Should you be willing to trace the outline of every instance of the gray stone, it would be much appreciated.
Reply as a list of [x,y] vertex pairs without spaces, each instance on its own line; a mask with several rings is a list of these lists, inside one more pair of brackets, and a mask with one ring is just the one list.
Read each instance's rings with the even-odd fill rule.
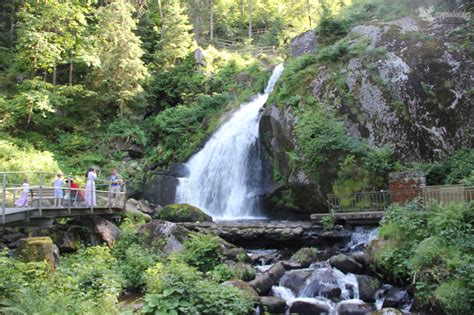
[[188,237],[190,231],[180,226],[175,223],[158,220],[152,220],[151,222],[141,225],[138,229],[138,234],[145,245],[162,251],[166,256],[172,253],[181,251],[183,247],[183,243]]
[[328,314],[330,310],[329,306],[325,303],[317,300],[310,300],[308,299],[302,300],[296,299],[291,305],[289,310],[290,314],[297,313],[295,314],[304,315],[305,315]]
[[314,30],[310,30],[306,32],[299,35],[291,40],[290,45],[291,56],[296,57],[300,56],[304,54],[312,53],[316,51],[317,42],[316,31]]
[[376,307],[372,304],[363,303],[349,302],[341,302],[337,307],[337,314],[342,315],[365,315],[376,310]]
[[340,255],[332,256],[328,261],[331,266],[336,268],[345,273],[359,273],[363,271],[363,266],[357,262],[353,259],[343,254],[338,254]]
[[190,171],[187,165],[183,163],[175,163],[168,169],[167,174],[168,176],[177,177],[188,177],[190,173]]
[[299,293],[303,288],[305,285],[306,280],[313,274],[313,270],[307,269],[301,269],[297,270],[293,270],[286,272],[286,273],[281,280],[281,285],[292,290],[295,295],[299,294]]
[[300,264],[301,264],[301,266],[305,268],[307,267],[317,259],[317,255],[318,251],[316,248],[312,247],[304,247],[300,249],[290,258],[290,261],[296,262]]
[[234,287],[248,294],[256,301],[257,301],[259,296],[258,294],[252,286],[245,282],[241,280],[230,280],[221,284],[221,286],[229,286]]
[[392,288],[391,288],[384,294],[385,296],[382,307],[385,308],[396,307],[400,307],[405,304],[409,303],[411,299],[410,296],[406,290],[394,287]]
[[92,218],[93,222],[93,227],[94,231],[102,240],[106,242],[109,247],[113,247],[120,235],[120,230],[116,225],[111,222],[101,217],[95,216]]
[[359,289],[359,295],[361,300],[368,302],[375,302],[375,295],[378,290],[382,287],[382,282],[379,280],[373,277],[365,275],[357,275],[356,277]]
[[268,274],[264,273],[264,274],[258,276],[253,280],[247,283],[251,286],[251,287],[255,289],[256,292],[260,295],[264,295],[268,293],[274,284],[273,280],[272,279]]
[[143,197],[150,202],[164,206],[175,203],[176,195],[176,189],[179,183],[178,178],[157,173],[150,176],[146,181],[144,187],[143,193]]
[[279,297],[273,296],[263,296],[259,298],[260,303],[259,303],[261,308],[266,311],[264,312],[274,313],[285,313],[286,307],[287,307],[286,302],[285,300]]

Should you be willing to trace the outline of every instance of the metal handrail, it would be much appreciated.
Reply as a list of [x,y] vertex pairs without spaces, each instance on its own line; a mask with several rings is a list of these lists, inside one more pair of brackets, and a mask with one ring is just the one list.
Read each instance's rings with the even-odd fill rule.
[[[40,218],[42,217],[43,203],[44,200],[51,200],[49,193],[47,198],[44,198],[45,190],[53,190],[58,188],[56,187],[47,185],[43,185],[44,179],[50,177],[56,176],[56,173],[32,171],[20,172],[22,171],[15,171],[9,172],[1,171],[0,175],[2,179],[2,196],[1,200],[2,204],[1,215],[1,223],[5,225],[6,219],[6,210],[10,208],[7,205],[7,192],[12,194],[14,204],[16,197],[16,192],[23,190],[22,183],[15,187],[9,187],[14,183],[8,183],[7,179],[8,175],[18,176],[20,174],[28,175],[33,174],[39,175],[39,185],[35,185],[29,186],[29,194],[28,198],[31,198],[31,201],[38,201],[38,206],[33,208],[26,208],[29,210],[38,210]],[[112,192],[111,187],[110,180],[100,178],[95,180],[95,182],[99,182],[99,185],[104,185],[104,183],[108,183],[109,190],[94,190],[96,194],[107,194],[108,198],[107,204],[109,209],[111,209],[112,195],[117,195],[114,199],[116,203],[119,199],[123,199],[123,204],[117,204],[119,208],[125,209],[126,203],[126,198],[122,198],[122,196],[126,196],[126,182],[123,181],[119,192]],[[71,192],[85,192],[89,191],[85,187],[81,188],[71,188],[70,183],[66,186],[61,187],[62,190],[69,194],[68,202],[68,206],[60,206],[57,208],[68,208],[68,214],[71,214],[72,195]],[[92,214],[95,208],[104,208],[91,205],[85,207],[85,208],[90,208]],[[68,178],[75,177],[72,175],[67,175],[64,177]],[[38,198],[33,198],[36,193]],[[74,206],[77,208],[84,208],[84,207]]]
[[418,198],[425,204],[433,201],[442,202],[468,202],[474,200],[474,186],[452,185],[427,186],[418,189],[398,190],[376,191],[360,192],[340,195],[334,194],[328,194],[327,202],[330,208],[334,211],[382,211],[392,204],[397,203],[403,204]]

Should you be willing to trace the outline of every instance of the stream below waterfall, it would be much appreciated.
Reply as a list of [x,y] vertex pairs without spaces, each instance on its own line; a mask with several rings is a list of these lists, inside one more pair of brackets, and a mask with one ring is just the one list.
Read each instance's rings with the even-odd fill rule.
[[[371,228],[356,227],[352,234],[351,240],[345,244],[341,244],[332,251],[331,258],[314,261],[308,266],[296,267],[287,269],[278,281],[265,295],[281,298],[285,305],[279,311],[285,314],[319,314],[342,315],[368,314],[372,312],[384,310],[385,314],[409,314],[412,302],[412,298],[405,289],[396,287],[392,285],[383,283],[366,268],[352,272],[339,270],[332,261],[334,256],[343,254],[361,263],[362,251],[377,235],[377,229]],[[291,251],[278,249],[249,249],[247,251],[257,271],[257,277],[270,273],[275,265],[283,261],[291,261]],[[265,314],[263,307],[275,307],[275,305],[261,305],[256,309],[256,314]]]
[[263,184],[262,148],[259,141],[259,122],[261,117],[262,109],[275,85],[283,70],[283,63],[275,67],[264,92],[253,97],[251,101],[241,105],[239,109],[233,113],[229,120],[219,127],[199,152],[192,156],[186,165],[189,171],[189,176],[185,178],[180,178],[175,200],[179,203],[187,203],[200,208],[215,219],[221,220],[252,219],[261,217],[259,197]]

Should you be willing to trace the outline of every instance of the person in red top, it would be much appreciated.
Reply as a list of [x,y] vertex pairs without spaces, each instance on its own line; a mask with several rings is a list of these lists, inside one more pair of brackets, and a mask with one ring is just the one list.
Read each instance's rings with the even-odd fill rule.
[[71,199],[69,200],[73,201],[73,205],[77,205],[78,197],[79,194],[78,190],[79,186],[78,185],[73,179],[69,178],[70,179],[66,180],[66,184],[68,184],[71,190]]

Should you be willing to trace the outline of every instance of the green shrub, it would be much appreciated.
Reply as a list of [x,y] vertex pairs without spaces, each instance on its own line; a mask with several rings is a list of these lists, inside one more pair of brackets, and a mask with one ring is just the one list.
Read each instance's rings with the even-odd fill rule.
[[226,264],[219,264],[212,270],[207,273],[207,276],[213,281],[218,282],[216,283],[221,283],[228,280],[233,279],[234,275],[234,274],[230,267]]
[[166,265],[159,264],[147,271],[147,293],[143,310],[147,314],[219,314],[249,314],[253,308],[253,300],[244,293],[233,287],[219,286],[219,284],[211,280],[204,279],[203,274],[196,269],[176,260],[172,260]]
[[203,272],[209,271],[215,268],[220,263],[221,257],[221,241],[219,237],[212,234],[192,233],[189,239],[184,242],[184,247],[179,256],[183,261]]
[[325,215],[322,217],[320,222],[323,226],[323,228],[326,232],[327,231],[334,229],[335,223],[335,216],[333,212],[328,213],[330,214]]
[[410,283],[415,279],[415,294],[420,305],[439,304],[448,314],[467,314],[465,310],[472,309],[474,302],[473,296],[474,292],[474,261],[472,257],[474,238],[472,231],[474,224],[474,202],[468,203],[432,204],[424,208],[414,203],[403,206],[392,206],[384,218],[378,235],[384,240],[375,255],[375,264],[395,280]]

